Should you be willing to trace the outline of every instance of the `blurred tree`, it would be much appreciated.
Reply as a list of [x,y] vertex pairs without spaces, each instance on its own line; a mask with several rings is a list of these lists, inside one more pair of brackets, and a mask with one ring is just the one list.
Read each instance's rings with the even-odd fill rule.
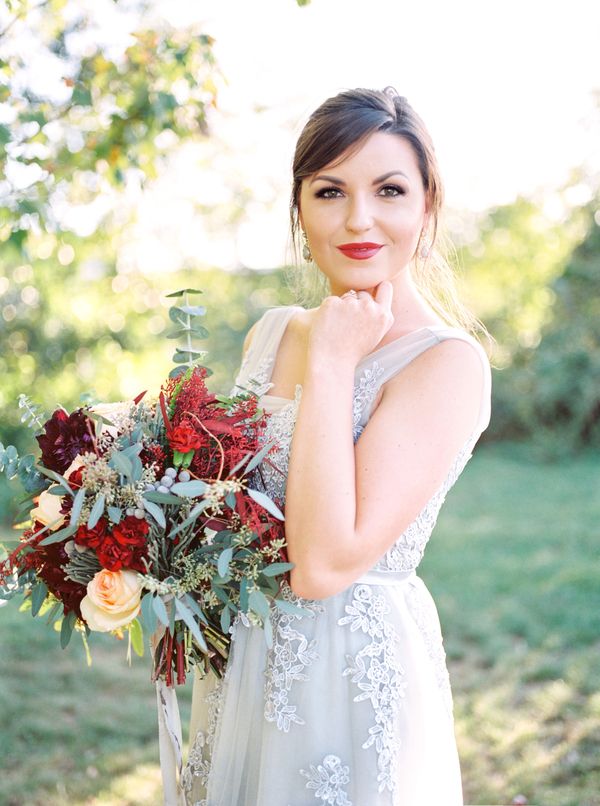
[[[182,143],[207,137],[209,108],[216,104],[218,71],[213,59],[211,37],[196,30],[174,30],[152,13],[152,5],[137,2],[88,4],[52,0],[40,3],[12,3],[10,14],[0,11],[0,294],[0,440],[24,447],[32,436],[22,428],[16,403],[19,392],[27,392],[49,411],[59,404],[73,408],[87,390],[106,401],[134,394],[146,387],[154,391],[169,371],[173,343],[158,338],[168,325],[166,292],[189,285],[206,289],[209,363],[216,373],[210,382],[220,391],[231,382],[244,333],[266,306],[277,304],[284,294],[282,273],[246,272],[231,274],[189,264],[179,272],[145,276],[119,257],[141,189],[164,171],[168,156]],[[9,491],[0,491],[0,521],[10,513]]]
[[506,378],[501,378],[497,393],[496,430],[503,436],[519,435],[533,438],[545,454],[556,455],[570,453],[585,447],[600,448],[600,196],[578,210],[578,218],[584,223],[585,235],[566,261],[560,273],[549,286],[553,301],[550,311],[551,316],[543,328],[538,349],[523,349],[515,356],[513,365]]
[[54,251],[63,232],[75,232],[76,210],[112,188],[141,183],[156,175],[158,162],[179,140],[207,132],[206,109],[216,101],[215,69],[211,36],[192,30],[175,30],[152,15],[144,2],[93,6],[66,0],[49,0],[36,4],[29,2],[13,3],[14,12],[0,32],[0,100],[3,104],[0,132],[0,170],[4,178],[0,185],[0,241],[15,247],[25,258],[29,257],[30,238],[47,232],[46,253]]
[[539,342],[543,325],[548,321],[554,296],[548,287],[561,270],[565,260],[581,232],[581,227],[575,219],[553,221],[545,215],[541,206],[532,199],[518,197],[514,202],[490,209],[477,222],[472,241],[459,248],[459,262],[464,268],[464,295],[497,341],[494,360],[501,367],[509,366],[515,353],[524,347],[535,347]]

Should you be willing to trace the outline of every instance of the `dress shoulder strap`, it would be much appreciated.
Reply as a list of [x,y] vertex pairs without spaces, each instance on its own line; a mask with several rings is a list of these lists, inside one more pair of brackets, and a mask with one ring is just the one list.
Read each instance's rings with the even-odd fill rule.
[[249,347],[243,359],[236,379],[234,388],[238,391],[244,389],[254,392],[260,396],[266,393],[272,386],[270,381],[277,350],[289,321],[295,312],[299,310],[299,306],[278,306],[266,310],[258,321]]
[[[467,342],[475,349],[481,360],[483,371],[483,375],[479,414],[476,429],[478,435],[483,432],[489,423],[491,412],[491,371],[488,357],[481,344],[472,336],[464,330],[443,325],[435,325],[421,328],[395,340],[365,357],[356,369],[358,373],[365,364],[364,372],[377,379],[376,385],[378,389],[425,351],[447,339],[457,339]],[[365,425],[369,418],[372,410],[372,405],[376,397],[375,388],[369,402],[362,412],[361,425]]]

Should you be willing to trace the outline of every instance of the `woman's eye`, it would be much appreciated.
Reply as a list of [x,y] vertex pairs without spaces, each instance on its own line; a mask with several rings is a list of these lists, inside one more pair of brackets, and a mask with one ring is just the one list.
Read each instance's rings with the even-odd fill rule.
[[325,199],[336,198],[341,192],[339,188],[333,187],[326,187],[318,190],[315,194],[317,198],[321,198]]
[[380,192],[385,196],[395,197],[401,195],[405,195],[405,191],[402,187],[395,185],[386,185],[381,188]]

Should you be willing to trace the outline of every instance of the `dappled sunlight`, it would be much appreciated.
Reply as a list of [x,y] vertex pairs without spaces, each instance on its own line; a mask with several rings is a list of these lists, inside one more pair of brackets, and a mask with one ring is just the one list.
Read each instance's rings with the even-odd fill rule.
[[72,801],[73,806],[162,806],[163,802],[162,795],[160,769],[158,765],[140,764],[133,769],[125,773],[115,776],[108,789],[104,789],[95,796],[81,800]]

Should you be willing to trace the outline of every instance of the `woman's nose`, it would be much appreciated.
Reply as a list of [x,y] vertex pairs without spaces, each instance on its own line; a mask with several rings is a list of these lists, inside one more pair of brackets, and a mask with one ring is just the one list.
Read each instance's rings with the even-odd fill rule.
[[359,232],[367,230],[371,228],[373,224],[373,215],[368,199],[358,196],[348,200],[346,227],[350,232]]

